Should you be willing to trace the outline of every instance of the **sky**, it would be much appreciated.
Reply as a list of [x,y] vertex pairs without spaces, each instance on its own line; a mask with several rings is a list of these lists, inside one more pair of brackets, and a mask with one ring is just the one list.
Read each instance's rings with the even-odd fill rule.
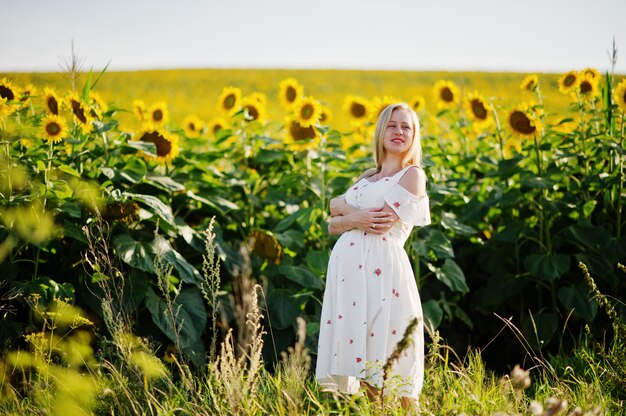
[[353,69],[542,72],[558,72],[593,67],[603,72],[611,69],[609,56],[614,38],[619,52],[615,72],[626,74],[626,0],[430,0],[167,0],[0,0],[0,72],[54,72],[60,69],[59,63],[70,56],[71,44],[84,60],[85,69],[100,69],[109,64],[108,71],[190,68],[265,68],[306,69],[330,68]]

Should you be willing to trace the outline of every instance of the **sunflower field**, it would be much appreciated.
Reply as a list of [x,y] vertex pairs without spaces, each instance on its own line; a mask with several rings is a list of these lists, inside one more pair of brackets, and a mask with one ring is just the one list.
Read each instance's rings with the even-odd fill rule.
[[[0,409],[16,415],[49,408],[58,414],[102,413],[279,414],[379,412],[358,400],[340,404],[317,390],[308,372],[316,350],[326,266],[335,237],[327,235],[328,204],[372,164],[370,144],[377,115],[389,104],[404,100],[419,113],[433,224],[414,231],[407,243],[423,305],[431,346],[422,409],[435,415],[460,410],[476,414],[528,411],[532,398],[563,397],[544,406],[620,409],[626,396],[626,246],[625,167],[626,77],[586,68],[561,74],[412,73],[408,72],[200,70],[117,73],[15,74],[0,74],[0,349]],[[442,392],[467,388],[449,367],[451,358],[468,371],[487,367],[496,373],[507,373],[520,362],[546,383],[507,390],[495,380],[489,397],[464,404]],[[511,386],[521,370],[506,377]]]

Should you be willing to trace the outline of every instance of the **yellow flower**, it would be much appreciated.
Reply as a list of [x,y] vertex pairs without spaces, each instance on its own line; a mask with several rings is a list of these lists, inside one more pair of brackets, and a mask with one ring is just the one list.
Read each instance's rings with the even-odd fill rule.
[[623,79],[616,87],[613,93],[613,98],[618,107],[622,112],[622,113],[626,113],[626,79]]
[[146,121],[147,119],[147,109],[144,101],[142,100],[134,100],[132,104],[133,113],[135,114],[138,120],[142,121]]
[[590,67],[586,68],[581,71],[581,75],[585,76],[589,76],[592,78],[597,80],[598,82],[600,79],[600,74],[598,70],[594,68],[588,68]]
[[283,251],[281,245],[272,233],[259,230],[253,230],[249,238],[254,242],[253,252],[261,258],[278,265],[280,263],[283,256]]
[[287,117],[285,124],[286,136],[285,143],[288,144],[291,149],[298,151],[314,148],[318,146],[319,142],[319,135],[314,126],[305,127],[299,124],[299,122],[292,117]]
[[423,96],[419,95],[414,95],[409,102],[414,111],[419,112],[424,110],[425,106],[425,100]]
[[303,87],[293,78],[288,78],[280,82],[279,89],[279,97],[280,103],[283,108],[287,110],[291,110],[296,104],[298,100],[302,97],[303,93]]
[[525,77],[520,85],[520,89],[524,90],[525,91],[534,92],[537,88],[539,84],[538,77],[537,75],[533,74],[532,74]]
[[593,100],[598,94],[598,89],[599,77],[595,77],[590,73],[581,75],[579,82],[578,89],[582,98],[588,100]]
[[241,107],[244,111],[244,120],[248,122],[254,121],[263,122],[266,117],[266,111],[264,106],[259,103],[256,99],[249,97],[244,97],[241,101]]
[[0,98],[5,98],[8,102],[15,101],[19,101],[20,97],[20,93],[17,87],[10,81],[6,78],[2,78],[0,81]]
[[101,113],[108,111],[108,105],[100,95],[100,94],[94,91],[90,91],[89,97],[91,101],[97,110]]
[[533,114],[529,105],[520,105],[513,108],[509,113],[507,117],[507,121],[512,132],[518,136],[523,137],[532,137],[540,128],[540,124],[538,119]]
[[140,141],[154,143],[156,148],[156,157],[145,154],[146,159],[151,160],[156,160],[159,162],[166,162],[171,160],[178,155],[179,151],[178,136],[169,133],[158,129],[150,128],[146,128],[134,139]]
[[436,97],[437,101],[438,108],[452,108],[457,105],[460,99],[459,91],[457,86],[451,81],[447,80],[443,80],[437,82],[434,87],[434,93]]
[[21,101],[23,105],[27,105],[30,102],[31,98],[37,94],[37,90],[36,87],[31,84],[28,84],[27,86],[22,89],[21,94],[20,101]]
[[562,93],[567,94],[575,91],[578,86],[579,82],[579,75],[576,71],[572,70],[562,75],[558,80],[559,90]]
[[505,157],[510,158],[515,154],[517,153],[521,153],[521,143],[519,139],[514,137],[513,137],[509,139],[504,143],[503,150]]
[[308,127],[314,125],[318,123],[321,115],[321,105],[313,98],[308,96],[304,97],[297,102],[294,107],[294,114],[295,118],[302,127]]
[[169,120],[169,114],[166,102],[160,101],[155,103],[148,109],[147,114],[147,121],[152,125],[156,127],[160,127],[166,124]]
[[343,107],[350,117],[351,121],[353,125],[359,125],[367,122],[370,118],[372,111],[371,107],[371,103],[366,99],[362,97],[349,95],[344,100],[344,105]]
[[401,101],[393,97],[387,96],[382,97],[384,98],[375,97],[372,102],[372,106],[373,110],[372,115],[373,120],[377,120],[380,115],[384,109],[390,105],[395,104]]
[[267,97],[265,94],[258,92],[254,92],[249,95],[249,97],[252,99],[257,101],[260,105],[265,106],[267,105]]
[[222,91],[218,99],[218,109],[223,113],[230,116],[239,111],[242,94],[241,89],[234,87],[225,87]]
[[45,87],[44,90],[44,98],[46,110],[51,114],[55,115],[59,115],[59,106],[60,100],[54,89],[49,88]]
[[329,125],[332,121],[333,115],[332,117],[332,112],[328,106],[322,105],[321,108],[321,114],[319,119],[319,123],[322,125]]
[[221,130],[226,130],[230,128],[230,126],[227,120],[221,117],[216,117],[209,121],[207,129],[208,129],[209,134],[213,135],[214,136]]
[[184,119],[183,124],[183,128],[187,136],[195,138],[201,134],[203,127],[203,123],[198,117],[194,115],[190,115]]
[[464,103],[466,112],[469,118],[479,127],[484,127],[488,125],[492,122],[492,118],[490,110],[490,106],[485,100],[482,95],[478,94],[477,92],[473,92],[465,99]]
[[49,143],[57,143],[62,141],[67,134],[67,126],[66,121],[62,118],[58,116],[54,115],[47,115],[41,122],[41,136]]
[[13,112],[13,107],[8,105],[7,103],[7,99],[5,98],[0,97],[0,120],[2,120]]
[[86,134],[90,132],[93,127],[91,123],[92,122],[92,118],[88,111],[87,107],[85,105],[76,93],[70,93],[66,98],[66,104],[69,109],[72,113],[74,117],[82,131]]

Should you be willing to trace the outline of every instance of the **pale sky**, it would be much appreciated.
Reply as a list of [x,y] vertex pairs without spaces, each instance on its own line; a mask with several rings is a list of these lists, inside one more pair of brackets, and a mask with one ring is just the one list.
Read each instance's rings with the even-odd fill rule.
[[423,70],[475,70],[529,72],[561,72],[591,66],[603,72],[610,69],[609,53],[614,36],[618,50],[617,73],[626,73],[626,0],[430,0],[221,0],[0,0],[0,72],[58,71],[61,57],[69,57],[72,39],[79,54],[85,57],[85,69],[100,69],[110,61],[109,71],[140,69],[199,68],[325,68]]

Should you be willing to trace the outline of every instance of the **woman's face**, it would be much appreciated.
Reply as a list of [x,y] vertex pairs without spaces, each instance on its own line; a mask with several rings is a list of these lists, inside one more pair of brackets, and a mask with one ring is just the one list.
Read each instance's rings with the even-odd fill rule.
[[395,109],[386,127],[384,137],[384,148],[388,154],[401,154],[407,152],[411,146],[414,134],[414,128],[412,120],[409,113],[405,110],[401,109]]

